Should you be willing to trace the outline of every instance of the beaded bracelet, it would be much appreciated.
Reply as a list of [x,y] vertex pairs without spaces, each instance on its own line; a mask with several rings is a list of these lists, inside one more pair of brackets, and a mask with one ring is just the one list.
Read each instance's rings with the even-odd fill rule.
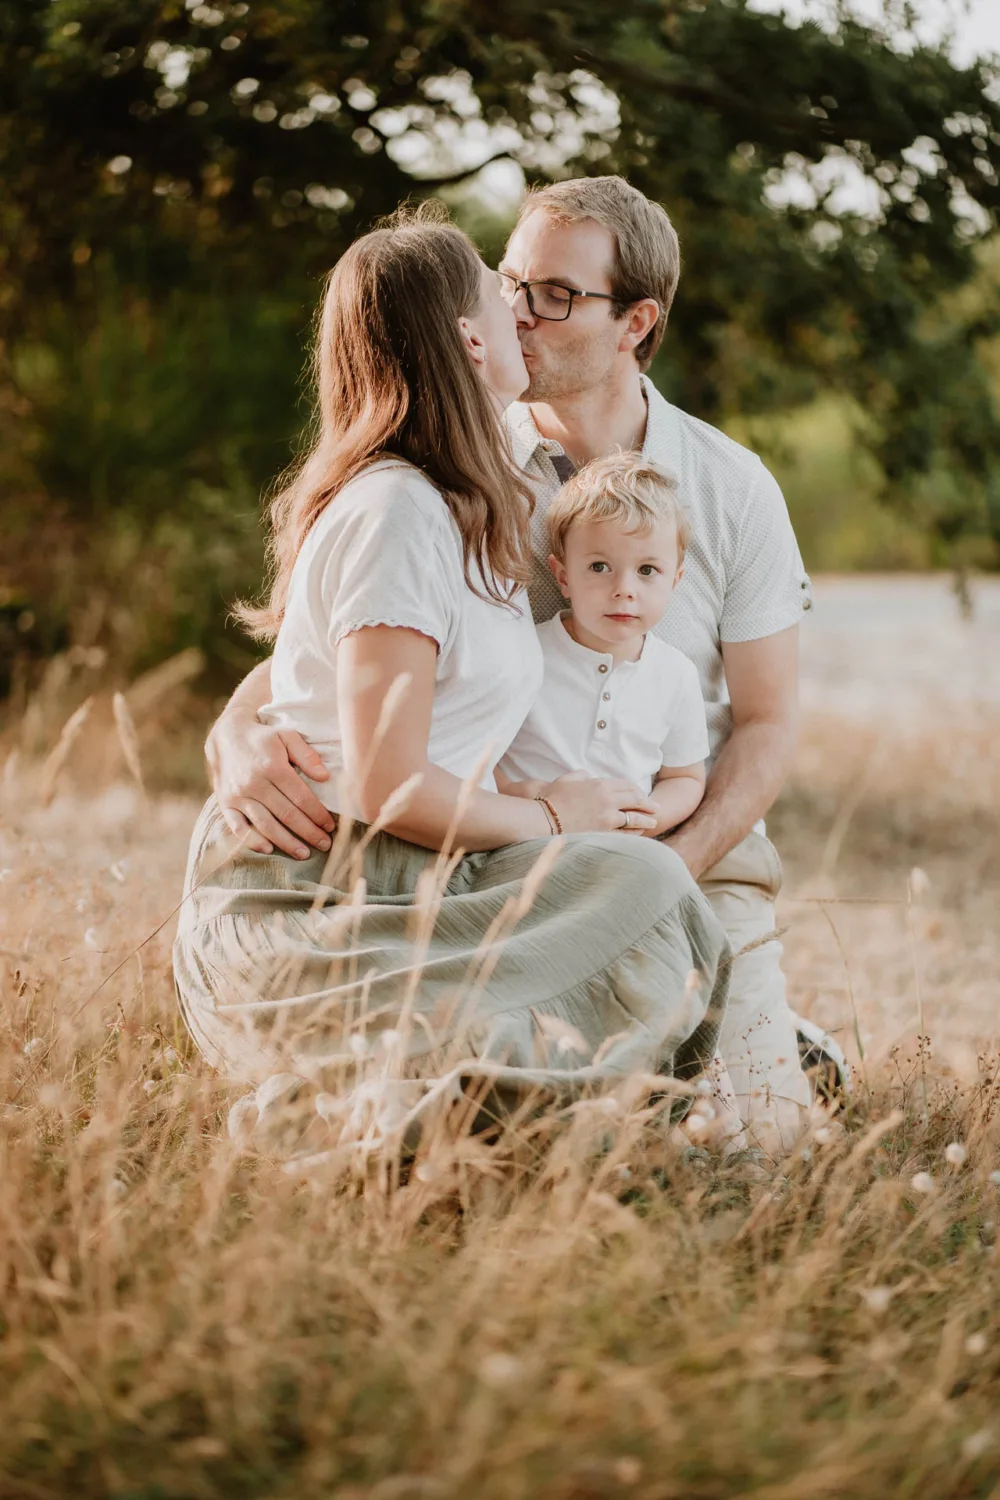
[[545,796],[536,796],[534,800],[542,805],[550,824],[552,835],[561,836],[563,832],[562,826],[557,811],[549,800]]

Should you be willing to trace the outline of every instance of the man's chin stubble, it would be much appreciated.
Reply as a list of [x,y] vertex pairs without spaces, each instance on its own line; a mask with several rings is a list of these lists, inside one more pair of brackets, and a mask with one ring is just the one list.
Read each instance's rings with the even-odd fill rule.
[[602,385],[603,381],[592,360],[576,359],[568,355],[560,362],[558,370],[531,367],[528,363],[529,384],[527,390],[520,399],[525,402],[551,403],[555,401],[579,398]]
[[545,372],[539,371],[530,375],[528,388],[520,399],[525,402],[548,402],[569,396],[579,394],[581,388],[568,379],[558,380]]

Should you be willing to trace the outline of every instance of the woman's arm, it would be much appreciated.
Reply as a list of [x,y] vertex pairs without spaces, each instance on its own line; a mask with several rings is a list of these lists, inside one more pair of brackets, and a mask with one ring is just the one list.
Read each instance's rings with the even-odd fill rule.
[[[385,823],[387,830],[422,847],[440,849],[448,838],[467,851],[489,850],[505,844],[548,836],[551,830],[543,807],[532,800],[471,788],[427,759],[435,683],[437,643],[412,629],[376,625],[344,636],[337,648],[338,710],[347,782],[358,817],[373,823],[403,785],[419,778],[403,804]],[[623,809],[632,808],[632,824],[652,831],[655,821],[652,804],[626,781],[586,780],[567,783],[551,796],[565,832],[609,830],[621,827]]]
[[704,795],[706,783],[706,774],[704,762],[698,762],[686,767],[661,767],[651,794],[650,799],[656,810],[657,821],[655,828],[645,831],[648,837],[657,837],[669,832],[690,817],[699,805]]

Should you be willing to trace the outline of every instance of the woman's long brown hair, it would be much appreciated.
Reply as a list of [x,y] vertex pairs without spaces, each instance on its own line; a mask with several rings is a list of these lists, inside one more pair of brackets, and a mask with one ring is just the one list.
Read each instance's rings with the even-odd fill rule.
[[313,373],[318,396],[313,440],[301,460],[284,477],[270,505],[270,593],[264,608],[240,604],[234,613],[255,638],[272,641],[283,619],[294,562],[314,522],[339,491],[377,457],[390,454],[418,466],[440,491],[457,524],[462,541],[466,582],[480,596],[505,604],[530,577],[529,523],[532,495],[512,460],[488,392],[461,343],[458,319],[475,311],[481,296],[481,261],[470,239],[453,225],[431,220],[426,210],[401,213],[353,243],[328,276],[313,353]]

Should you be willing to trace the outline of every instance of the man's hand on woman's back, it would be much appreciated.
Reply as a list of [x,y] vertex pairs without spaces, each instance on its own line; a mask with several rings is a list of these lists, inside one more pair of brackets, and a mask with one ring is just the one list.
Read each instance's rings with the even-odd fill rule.
[[296,732],[278,730],[258,723],[255,709],[231,704],[212,728],[205,747],[214,792],[229,829],[240,838],[249,834],[245,847],[265,854],[277,849],[300,860],[308,857],[313,848],[328,850],[335,819],[303,781],[299,771],[315,780],[328,780],[328,773],[315,750]]

